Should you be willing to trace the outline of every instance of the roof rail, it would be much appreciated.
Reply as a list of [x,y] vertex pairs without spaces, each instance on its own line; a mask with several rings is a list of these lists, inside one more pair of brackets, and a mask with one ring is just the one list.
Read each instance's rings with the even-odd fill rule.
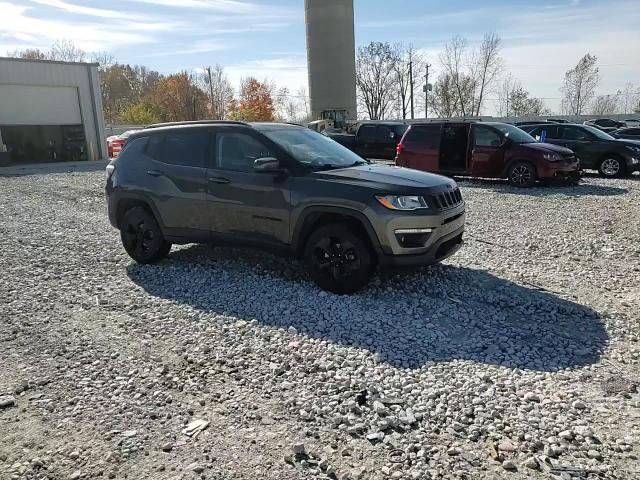
[[244,125],[249,125],[248,123],[239,121],[221,120],[197,120],[193,121],[187,121],[169,122],[153,124],[146,127],[147,128],[154,128],[174,126],[188,125],[207,124],[221,124]]

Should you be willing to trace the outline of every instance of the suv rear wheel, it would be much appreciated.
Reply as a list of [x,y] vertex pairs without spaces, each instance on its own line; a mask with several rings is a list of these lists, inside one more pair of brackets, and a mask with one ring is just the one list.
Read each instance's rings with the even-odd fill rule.
[[141,206],[130,208],[124,215],[121,222],[121,239],[124,247],[129,256],[139,263],[146,264],[156,262],[167,256],[171,248],[171,244],[165,241],[159,226],[154,216]]
[[535,168],[531,163],[523,161],[518,161],[511,166],[508,172],[508,179],[511,184],[517,187],[530,187],[535,184],[537,177]]
[[604,177],[612,178],[624,175],[624,168],[625,166],[622,160],[616,157],[612,156],[606,158],[602,160],[598,168],[600,175]]
[[330,224],[321,227],[314,231],[307,240],[304,252],[304,261],[311,276],[320,288],[339,294],[347,294],[355,292],[365,286],[369,281],[373,273],[374,267],[372,253],[367,243],[347,226],[343,224]]

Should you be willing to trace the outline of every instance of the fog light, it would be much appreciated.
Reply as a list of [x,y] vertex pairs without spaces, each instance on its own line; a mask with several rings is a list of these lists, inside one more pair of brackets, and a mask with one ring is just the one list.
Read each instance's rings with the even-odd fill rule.
[[395,235],[397,240],[401,247],[406,248],[417,248],[424,247],[427,242],[432,231],[432,229],[426,228],[414,228],[412,229],[399,229],[395,230]]

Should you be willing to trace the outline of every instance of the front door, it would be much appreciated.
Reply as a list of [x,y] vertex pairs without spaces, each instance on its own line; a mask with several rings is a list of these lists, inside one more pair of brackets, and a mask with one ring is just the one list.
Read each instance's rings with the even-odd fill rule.
[[579,160],[582,167],[593,168],[597,167],[597,155],[593,153],[598,150],[591,147],[595,139],[590,132],[579,126],[570,125],[564,126],[559,127],[561,131],[560,140],[554,143],[573,150]]
[[282,173],[255,172],[254,167],[255,159],[275,156],[263,142],[259,136],[245,130],[229,127],[219,129],[215,136],[213,163],[207,174],[212,236],[233,238],[279,244],[287,243],[289,239],[290,187],[291,177]]
[[478,177],[493,177],[500,176],[504,170],[504,150],[503,146],[504,140],[503,135],[495,129],[485,125],[473,124],[472,136],[473,145],[471,155],[471,167],[472,175]]

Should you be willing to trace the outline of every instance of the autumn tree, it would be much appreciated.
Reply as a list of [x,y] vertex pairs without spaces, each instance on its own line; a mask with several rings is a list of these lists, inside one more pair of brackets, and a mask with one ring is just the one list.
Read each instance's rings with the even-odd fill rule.
[[252,77],[241,79],[241,84],[239,98],[231,102],[229,118],[236,120],[251,121],[264,121],[268,122],[274,120],[275,110],[271,90],[271,86],[266,82],[260,82]]
[[19,58],[33,60],[45,60],[49,58],[46,52],[43,52],[39,49],[35,48],[33,49],[26,49],[22,51],[16,50],[11,52],[7,52],[7,57]]
[[447,73],[441,73],[437,79],[429,96],[429,108],[437,116],[443,118],[458,117],[465,116],[467,112],[471,111],[473,96],[473,82],[471,78],[465,75],[461,75],[456,79]]
[[595,90],[599,82],[599,70],[597,66],[597,57],[588,53],[582,57],[576,66],[565,73],[563,84],[560,90],[563,96],[561,106],[563,113],[575,115],[580,115],[584,113],[586,108],[593,98],[595,94]]
[[384,119],[391,113],[398,94],[395,86],[396,78],[395,73],[397,57],[390,43],[372,42],[370,44],[359,48],[356,57],[356,83],[359,102],[371,120]]
[[157,82],[150,93],[149,100],[166,113],[167,121],[186,121],[199,120],[207,118],[208,108],[208,98],[205,92],[197,86],[193,75],[183,71],[177,74],[170,75],[162,78]]
[[167,120],[167,114],[160,108],[158,106],[145,101],[136,104],[128,105],[120,117],[120,121],[125,124],[138,125],[147,125],[161,122]]

